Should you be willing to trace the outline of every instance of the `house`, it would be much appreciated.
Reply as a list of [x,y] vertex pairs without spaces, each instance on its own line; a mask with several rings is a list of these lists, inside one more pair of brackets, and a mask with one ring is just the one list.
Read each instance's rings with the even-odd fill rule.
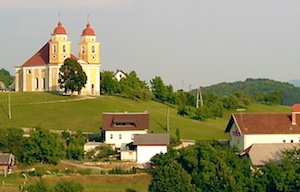
[[246,155],[248,155],[251,163],[252,168],[253,167],[259,167],[270,161],[280,164],[282,159],[282,151],[297,148],[295,147],[300,147],[300,143],[266,143],[260,144],[254,143],[240,154],[241,156]]
[[136,134],[147,134],[149,129],[149,113],[147,112],[133,113],[123,112],[125,113],[103,113],[102,127],[101,129],[104,136],[104,142],[107,144],[113,145],[115,149],[120,150],[125,150],[128,143],[133,142],[134,136]]
[[12,165],[13,167],[15,162],[14,158],[14,155],[9,153],[1,153],[0,156],[0,173],[8,174],[9,173],[12,171]]
[[121,151],[121,160],[130,160],[130,158],[132,158],[131,160],[135,161],[140,164],[150,162],[151,158],[157,154],[162,153],[167,153],[167,147],[170,143],[170,135],[168,134],[135,134],[134,137],[134,141],[128,144],[127,145],[127,150]]
[[126,78],[127,74],[121,70],[117,69],[118,70],[114,73],[113,77],[119,82],[122,78]]
[[15,91],[28,92],[62,92],[58,83],[59,75],[60,71],[59,70],[66,58],[72,58],[78,61],[87,76],[87,82],[80,92],[74,94],[89,95],[100,95],[100,43],[96,41],[96,36],[94,31],[91,27],[89,23],[87,23],[86,27],[82,32],[78,46],[78,59],[71,51],[71,41],[68,40],[68,34],[60,21],[59,20],[57,27],[55,27],[51,36],[50,40],[45,43],[36,53],[21,65],[15,67],[16,74],[15,77]]
[[237,146],[241,152],[253,144],[262,144],[285,143],[300,143],[300,104],[295,104],[292,108],[292,113],[270,113],[264,114],[256,113],[244,113],[232,114],[230,119],[225,130],[230,135],[229,142],[230,147]]

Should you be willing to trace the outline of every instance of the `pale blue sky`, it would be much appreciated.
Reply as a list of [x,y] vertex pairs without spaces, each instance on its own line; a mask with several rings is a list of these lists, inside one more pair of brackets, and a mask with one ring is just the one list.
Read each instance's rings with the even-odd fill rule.
[[42,0],[12,0],[8,1],[0,0],[0,67],[14,73],[14,66],[21,65],[42,47],[49,39],[59,20],[59,13],[61,13],[60,19],[69,35],[69,39],[72,43],[72,53],[77,56],[77,47],[82,31],[86,27],[88,13],[91,26],[95,31],[98,39],[101,44],[101,58],[102,70],[114,71],[121,69],[126,72],[135,71],[141,79],[147,82],[156,76],[161,76],[166,85],[172,84],[175,90],[180,89],[188,90],[188,87],[206,86],[223,82],[243,81],[247,78],[268,78],[280,81],[288,81],[294,79],[300,79],[300,1],[284,0],[258,0],[230,1],[222,0],[218,1],[210,0],[107,0]]

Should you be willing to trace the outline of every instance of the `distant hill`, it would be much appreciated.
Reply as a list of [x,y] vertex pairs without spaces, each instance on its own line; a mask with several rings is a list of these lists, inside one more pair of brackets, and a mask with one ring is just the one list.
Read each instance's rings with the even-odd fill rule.
[[290,80],[288,83],[292,84],[297,87],[300,87],[300,79],[296,79],[294,80]]
[[248,95],[253,96],[258,93],[262,95],[269,94],[270,94],[276,90],[280,91],[283,96],[282,104],[290,106],[296,103],[300,103],[300,87],[296,87],[292,84],[291,83],[281,82],[273,80],[267,79],[255,79],[249,78],[244,81],[240,81],[229,83],[226,82],[202,88],[202,92],[205,93],[215,93],[220,96],[225,95],[230,95],[236,92],[242,92]]

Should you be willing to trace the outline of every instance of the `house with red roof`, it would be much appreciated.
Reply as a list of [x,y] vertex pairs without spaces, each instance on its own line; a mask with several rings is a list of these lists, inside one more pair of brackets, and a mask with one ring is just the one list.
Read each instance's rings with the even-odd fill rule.
[[119,69],[117,69],[117,71],[113,74],[114,80],[115,78],[118,82],[122,79],[127,77],[127,74],[123,71]]
[[54,29],[50,39],[32,56],[20,66],[15,66],[16,75],[15,76],[15,91],[30,92],[41,92],[45,91],[54,92],[62,92],[58,84],[59,70],[66,58],[72,58],[78,61],[78,62],[82,67],[87,76],[87,82],[79,94],[86,95],[100,95],[100,43],[96,41],[96,36],[94,31],[91,27],[89,23],[87,23],[86,27],[82,32],[78,46],[78,57],[72,54],[71,49],[71,41],[69,41],[67,32],[60,21]]
[[300,104],[296,104],[292,106],[292,113],[264,113],[266,114],[258,113],[244,113],[232,114],[230,119],[225,130],[225,132],[229,134],[229,144],[231,147],[235,146],[239,148],[240,152],[248,148],[254,144],[267,144],[290,143],[300,143]]

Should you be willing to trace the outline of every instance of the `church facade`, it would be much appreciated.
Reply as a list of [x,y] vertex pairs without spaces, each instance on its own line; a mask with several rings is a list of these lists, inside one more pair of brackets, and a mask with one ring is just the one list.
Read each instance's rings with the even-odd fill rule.
[[100,43],[96,41],[96,36],[94,31],[88,22],[82,33],[80,41],[78,44],[78,58],[71,53],[71,43],[68,39],[67,33],[61,22],[59,22],[52,35],[50,40],[36,53],[23,64],[24,65],[14,67],[16,71],[15,82],[15,91],[28,92],[42,92],[46,91],[53,92],[62,92],[58,84],[59,72],[60,67],[63,65],[65,59],[72,58],[76,60],[82,67],[87,76],[87,82],[80,92],[79,95],[100,95]]

